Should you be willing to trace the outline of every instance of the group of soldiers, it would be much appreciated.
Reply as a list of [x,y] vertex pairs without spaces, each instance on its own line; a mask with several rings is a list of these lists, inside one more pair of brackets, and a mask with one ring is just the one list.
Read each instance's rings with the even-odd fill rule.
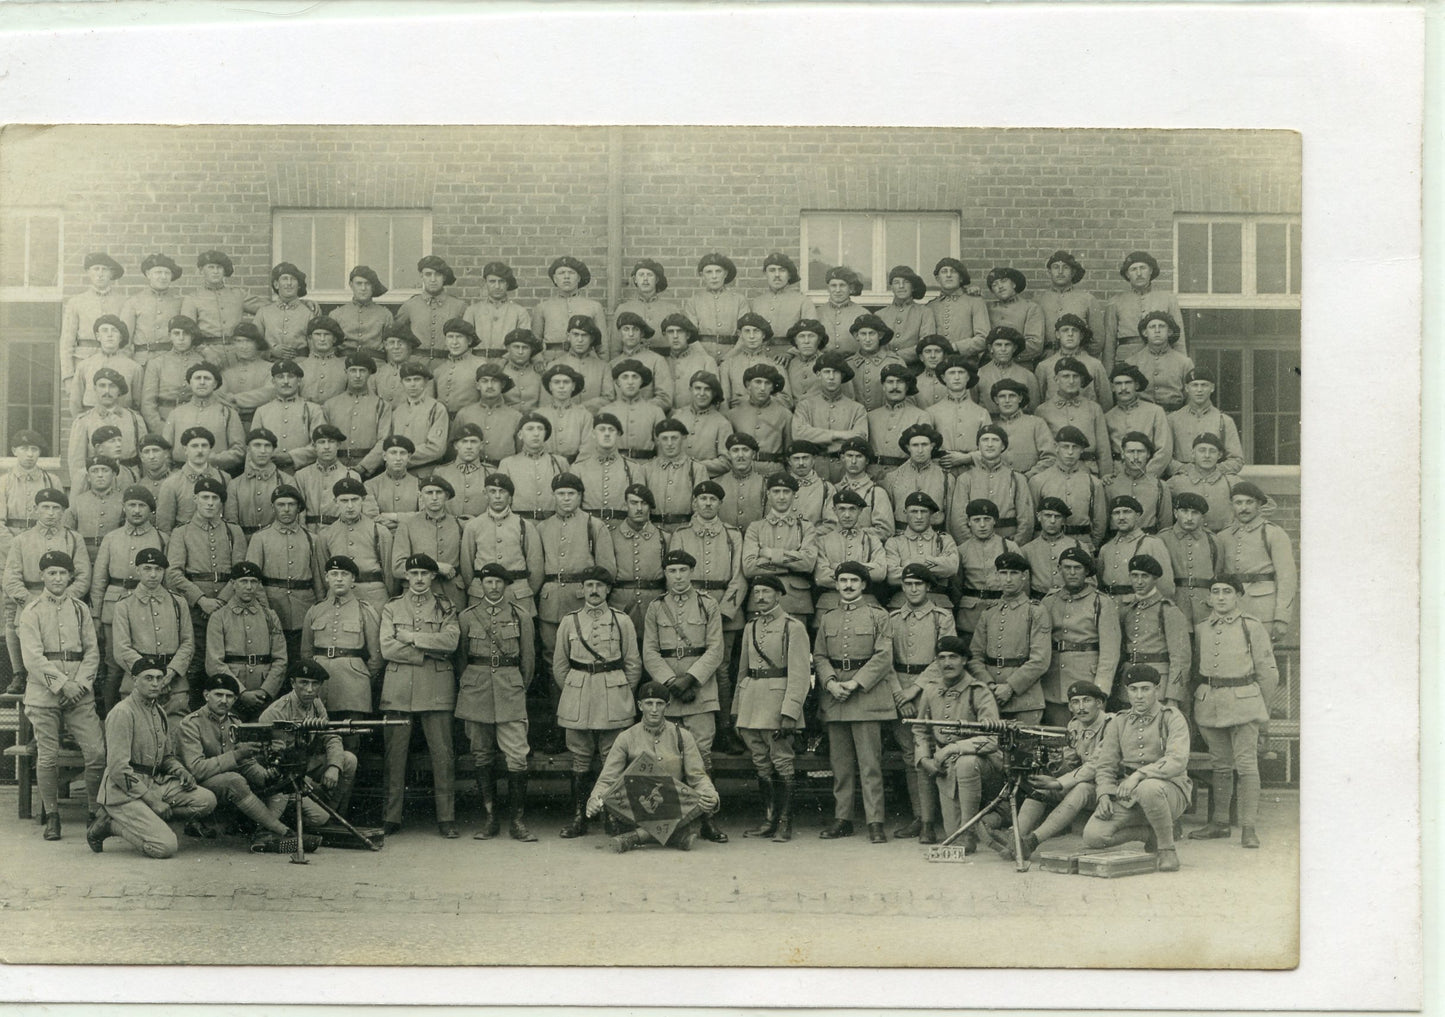
[[[906,718],[1069,723],[1080,765],[1031,835],[1043,840],[1092,805],[1104,840],[1178,802],[1145,777],[1187,793],[1188,711],[1213,756],[1216,801],[1228,802],[1237,771],[1244,842],[1257,844],[1257,733],[1275,677],[1272,649],[1292,619],[1297,582],[1288,535],[1265,518],[1274,504],[1256,485],[1236,479],[1244,458],[1234,423],[1212,403],[1214,381],[1185,356],[1177,305],[1151,285],[1159,266],[1147,252],[1131,252],[1119,271],[1131,288],[1108,305],[1075,288],[1084,271],[1066,251],[1047,259],[1052,290],[1031,301],[1017,269],[993,269],[985,302],[956,258],[935,266],[938,296],[906,265],[888,273],[894,302],[874,313],[852,302],[862,287],[847,267],[828,271],[828,304],[813,306],[785,254],[766,258],[767,291],[750,300],[732,290],[737,266],[720,253],[700,259],[701,290],[674,308],[662,265],[642,259],[613,318],[579,292],[591,275],[577,258],[559,257],[549,269],[557,294],[529,311],[508,298],[517,281],[506,264],[487,264],[484,299],[468,304],[447,291],[456,275],[440,256],[419,261],[423,290],[393,312],[375,302],[387,289],[366,265],[351,272],[352,301],[322,315],[295,264],[275,265],[267,304],[226,285],[231,259],[213,250],[197,259],[206,284],[192,296],[170,292],[180,267],[163,254],[145,259],[146,293],[118,300],[119,265],[102,253],[85,259],[93,288],[68,302],[60,357],[72,407],[68,489],[38,465],[44,442],[28,431],[11,437],[17,467],[0,480],[5,519],[4,609],[11,664],[36,731],[38,780],[48,838],[59,838],[56,763],[63,726],[83,752],[94,848],[112,831],[157,857],[176,850],[165,819],[188,817],[203,836],[218,797],[256,823],[258,851],[286,847],[274,776],[234,734],[235,719],[375,716],[405,721],[384,730],[385,829],[400,830],[413,721],[429,746],[439,833],[456,838],[453,729],[459,718],[477,766],[484,811],[478,839],[499,835],[498,780],[506,772],[511,837],[530,842],[524,811],[532,750],[570,753],[572,815],[561,836],[584,836],[600,800],[594,775],[635,721],[643,683],[675,732],[673,761],[692,743],[708,789],[714,749],[751,755],[765,808],[756,836],[791,839],[796,750],[828,743],[836,807],[824,839],[851,836],[858,790],[870,840],[885,842],[882,761],[885,727],[903,752],[912,817],[894,835],[934,841],[1000,779],[996,742]],[[335,735],[320,739],[312,774],[344,815],[356,755]],[[1159,736],[1109,742],[1102,708],[1126,703]],[[725,843],[711,804],[690,836]],[[618,752],[659,744],[656,723]],[[1123,748],[1108,779],[1098,749]]]

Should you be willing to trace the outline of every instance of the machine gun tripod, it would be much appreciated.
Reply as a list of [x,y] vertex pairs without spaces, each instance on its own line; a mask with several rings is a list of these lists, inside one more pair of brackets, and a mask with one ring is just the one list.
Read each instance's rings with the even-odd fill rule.
[[239,723],[235,726],[237,740],[265,744],[264,765],[278,773],[278,782],[269,789],[270,794],[285,793],[295,816],[295,850],[289,860],[294,864],[307,864],[304,839],[304,801],[308,800],[320,808],[371,851],[381,851],[381,845],[360,831],[317,794],[306,772],[315,737],[327,735],[354,735],[407,724],[406,720],[338,720],[308,718],[300,720],[276,720],[267,722]]
[[945,729],[963,736],[991,736],[998,740],[1005,771],[1004,786],[995,797],[939,844],[930,856],[930,860],[954,860],[954,854],[945,850],[1007,798],[1011,811],[1014,856],[1017,872],[1029,871],[1029,863],[1024,857],[1018,825],[1019,795],[1028,791],[1030,778],[1035,774],[1059,766],[1067,739],[1067,728],[1020,724],[1013,721],[988,722],[906,719],[905,724]]

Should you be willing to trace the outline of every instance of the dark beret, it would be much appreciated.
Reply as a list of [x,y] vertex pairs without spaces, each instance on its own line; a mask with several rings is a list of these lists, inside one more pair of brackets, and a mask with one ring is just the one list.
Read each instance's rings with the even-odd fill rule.
[[199,337],[200,331],[198,323],[191,317],[182,314],[178,314],[171,317],[167,324],[167,331],[180,330],[189,334],[194,338]]
[[134,563],[137,567],[145,565],[158,566],[164,568],[170,567],[167,557],[159,548],[142,548],[135,556]]
[[1216,379],[1212,371],[1205,367],[1197,366],[1185,374],[1183,381],[1186,385],[1198,381],[1207,382],[1211,384],[1216,384]]
[[788,272],[789,284],[799,283],[800,279],[800,274],[796,265],[790,257],[780,252],[772,252],[764,259],[763,266],[765,270],[774,265],[782,267]]
[[[662,293],[668,289],[668,281],[663,266],[655,260],[643,257],[636,262],[629,273],[628,278],[634,281],[639,270],[648,270],[655,276],[655,293]],[[652,328],[648,327],[647,334],[650,338]],[[620,318],[618,324],[620,328],[622,323]]]
[[1060,327],[1074,327],[1080,331],[1082,341],[1086,342],[1092,339],[1093,332],[1084,319],[1077,315],[1070,313],[1059,316],[1054,323],[1055,332]]
[[594,347],[601,337],[601,329],[593,318],[589,315],[577,314],[569,317],[567,331],[582,331],[592,336]]
[[616,584],[613,573],[605,567],[599,565],[595,565],[582,570],[580,574],[580,582],[594,581],[604,583],[610,587]]
[[1083,279],[1086,273],[1084,269],[1074,255],[1067,251],[1057,250],[1046,260],[1045,269],[1051,268],[1056,263],[1062,262],[1070,267],[1072,276],[1071,281],[1077,283]]
[[249,560],[243,560],[232,565],[231,579],[252,578],[263,581],[264,576],[261,566]]
[[508,291],[514,291],[519,287],[513,271],[511,267],[501,261],[492,261],[483,266],[482,275],[484,279],[495,276],[504,280]]
[[117,387],[120,395],[126,395],[130,388],[124,377],[117,371],[111,368],[104,367],[95,371],[92,377],[92,384],[105,380],[109,381]]
[[656,508],[656,503],[655,496],[651,489],[641,482],[628,485],[624,491],[624,499],[631,497],[637,497],[651,508]]
[[293,360],[287,359],[274,362],[270,370],[270,374],[274,377],[289,375],[299,378],[304,378],[305,374],[304,369]]
[[91,434],[90,441],[92,447],[97,447],[109,441],[123,437],[120,429],[113,425],[105,425],[98,428]]
[[419,491],[424,490],[429,487],[434,487],[442,491],[446,496],[449,499],[455,496],[455,488],[444,478],[433,473],[419,483]]
[[939,512],[939,507],[934,499],[928,494],[922,490],[913,492],[906,496],[904,503],[905,510],[910,508],[919,507],[927,509],[931,513]]
[[843,440],[840,444],[839,455],[850,452],[862,454],[870,464],[877,462],[877,457],[866,439],[857,436],[853,436]]
[[1027,281],[1022,271],[1009,267],[996,267],[991,269],[986,278],[986,287],[990,289],[998,279],[1008,279],[1014,283],[1016,293],[1022,293],[1027,287]]
[[288,664],[287,671],[287,678],[294,683],[299,680],[307,680],[324,683],[329,680],[329,673],[316,660],[308,658],[302,658]]
[[861,509],[867,505],[861,494],[851,488],[844,487],[837,490],[834,495],[832,500],[833,506],[848,505]]
[[624,311],[618,315],[615,323],[618,330],[630,326],[638,329],[643,338],[650,339],[655,335],[655,329],[643,318],[634,312]]
[[311,431],[311,438],[313,442],[319,440],[332,440],[340,443],[347,440],[345,433],[332,424],[320,424]]
[[1157,310],[1149,312],[1140,318],[1137,328],[1141,336],[1144,332],[1145,327],[1153,321],[1162,321],[1168,329],[1168,340],[1171,344],[1177,342],[1180,335],[1179,326],[1167,312]]
[[68,499],[63,491],[53,488],[45,488],[37,491],[33,498],[33,503],[37,506],[47,503],[57,504],[64,509],[69,509]]
[[591,281],[590,272],[586,264],[576,258],[568,255],[555,258],[548,269],[548,277],[555,282],[555,275],[558,269],[564,267],[571,268],[579,275],[578,288],[586,287]]
[[698,328],[686,315],[679,312],[675,312],[665,317],[661,324],[661,330],[665,332],[670,328],[679,328],[689,335],[690,340],[696,340],[699,334]]
[[124,269],[114,258],[103,252],[89,253],[84,260],[83,270],[87,270],[94,265],[102,265],[110,269],[113,280],[124,276]]
[[955,353],[948,356],[942,361],[937,370],[941,378],[951,370],[958,369],[965,371],[967,376],[967,383],[966,387],[971,388],[977,384],[978,374],[974,366],[960,354]]
[[126,487],[122,495],[122,503],[138,501],[147,505],[151,510],[155,510],[155,500],[153,492],[144,485],[137,484]]
[[1138,431],[1130,431],[1120,437],[1120,446],[1121,450],[1130,443],[1135,443],[1142,444],[1145,448],[1148,455],[1153,456],[1157,450],[1155,445],[1148,435]]
[[74,573],[74,563],[69,553],[53,550],[43,552],[40,558],[39,568],[42,572],[51,568],[63,568],[69,572]]
[[1245,496],[1253,499],[1262,505],[1269,501],[1267,495],[1255,483],[1248,481],[1241,481],[1233,486],[1230,492],[1230,497]]
[[1127,280],[1127,273],[1130,266],[1136,263],[1142,263],[1150,266],[1151,280],[1158,277],[1160,273],[1160,268],[1156,259],[1148,252],[1137,250],[1126,254],[1119,270],[1119,275]]
[[912,299],[917,300],[921,299],[926,295],[927,284],[912,268],[904,265],[899,265],[890,269],[887,278],[887,284],[891,287],[892,282],[899,277],[906,280],[910,283]]
[[690,433],[683,421],[668,416],[655,424],[652,430],[654,437],[659,436],[664,433],[673,432],[687,437]]
[[374,270],[367,265],[356,265],[348,275],[348,283],[357,278],[363,278],[372,285],[372,298],[378,298],[388,292],[388,288],[383,284]]
[[1238,574],[1226,574],[1211,579],[1211,587],[1216,584],[1227,584],[1242,596],[1244,592],[1244,586],[1243,581]]
[[730,450],[735,447],[740,446],[749,448],[755,453],[760,452],[760,446],[756,439],[751,435],[744,432],[733,432],[725,441],[724,446],[726,450]]
[[818,349],[822,350],[828,345],[830,338],[826,328],[820,320],[803,318],[791,326],[786,334],[786,339],[790,342],[794,342],[799,334],[806,332],[813,334],[818,337]]
[[270,282],[272,289],[276,291],[279,278],[283,275],[290,275],[298,281],[298,297],[304,297],[307,293],[307,275],[293,263],[287,262],[281,262],[274,266],[270,274]]
[[1148,380],[1136,365],[1127,362],[1116,364],[1110,374],[1110,382],[1120,378],[1128,378],[1134,381],[1140,391],[1148,387]]
[[580,493],[585,490],[585,486],[580,478],[573,473],[563,472],[554,476],[550,484],[551,490],[568,489],[574,490]]
[[750,384],[753,380],[761,378],[769,381],[774,393],[781,391],[787,384],[779,369],[771,364],[758,363],[749,367],[744,371],[743,378],[744,385]]
[[353,477],[345,477],[332,484],[332,494],[336,499],[347,495],[365,498],[367,492],[361,481]]
[[813,373],[819,373],[824,369],[832,369],[841,373],[843,384],[851,381],[855,376],[855,372],[848,360],[847,355],[841,352],[827,352],[819,355],[813,363]]
[[112,314],[107,314],[96,318],[92,325],[93,333],[98,334],[101,325],[109,325],[117,329],[121,336],[121,347],[129,343],[130,333],[129,328],[121,318]]
[[787,457],[795,455],[804,455],[817,456],[822,454],[825,450],[823,445],[815,442],[803,439],[795,439],[786,450]]
[[1176,512],[1182,510],[1193,510],[1207,515],[1209,509],[1208,502],[1204,497],[1194,492],[1182,492],[1175,495],[1173,499],[1173,507]]
[[551,437],[553,429],[550,419],[543,415],[534,411],[526,414],[518,423],[518,433],[524,427],[529,424],[539,424],[543,426],[545,435],[548,439]]
[[213,364],[207,361],[202,361],[189,366],[185,376],[188,383],[194,375],[202,372],[209,373],[218,384],[222,381],[222,374],[220,368]]
[[849,328],[850,333],[855,335],[864,328],[872,329],[880,334],[880,345],[887,345],[896,333],[884,321],[875,314],[867,313],[860,316],[853,321]]
[[642,684],[637,691],[636,699],[639,703],[648,700],[656,700],[669,701],[671,697],[668,687],[659,682],[650,680]]
[[544,349],[544,342],[529,329],[518,328],[508,332],[504,338],[504,344],[508,346],[516,344],[526,345],[531,351],[533,358]]
[[331,334],[338,343],[345,341],[345,334],[341,325],[332,318],[326,315],[320,315],[310,319],[307,324],[306,333],[308,337],[315,331],[323,330]]
[[1067,517],[1071,514],[1071,509],[1065,501],[1057,497],[1049,496],[1041,499],[1038,504],[1036,512],[1041,513],[1047,511],[1051,511]]
[[152,433],[144,436],[138,444],[138,451],[143,451],[148,448],[154,447],[169,451],[173,447],[163,436]]
[[92,469],[98,466],[108,469],[115,475],[119,474],[119,465],[115,459],[109,456],[100,455],[93,458],[88,465],[86,469]]
[[450,286],[456,282],[456,275],[444,259],[434,254],[430,254],[421,258],[417,263],[417,271],[422,272],[428,268],[443,274],[444,285]]
[[1107,702],[1108,695],[1094,683],[1084,680],[1078,680],[1069,685],[1066,698],[1071,699],[1077,696],[1086,696],[1091,697],[1101,702]]
[[1093,382],[1092,374],[1082,362],[1076,358],[1064,356],[1057,359],[1054,365],[1054,375],[1064,372],[1072,372],[1078,375],[1082,386],[1087,386]]
[[624,431],[622,423],[615,414],[607,412],[601,412],[594,417],[593,422],[593,427],[604,426],[612,426],[620,435]]
[[272,491],[270,500],[274,503],[282,499],[290,499],[296,501],[303,509],[306,505],[305,498],[301,491],[293,485],[281,484]]
[[954,354],[955,349],[949,340],[944,336],[937,334],[933,334],[920,337],[915,347],[916,354],[921,358],[922,354],[927,348],[936,347],[942,350],[946,356]]
[[782,582],[778,577],[770,575],[764,575],[751,579],[750,583],[753,589],[766,588],[773,590],[781,596],[786,595],[786,588]]
[[1022,333],[1010,326],[1000,325],[992,328],[987,335],[985,342],[986,348],[991,348],[994,343],[1001,340],[1009,342],[1014,348],[1016,356],[1025,349],[1026,341]]
[[866,585],[871,579],[867,566],[859,562],[850,560],[839,563],[834,570],[834,579],[850,574],[860,578]]
[[246,433],[245,437],[245,441],[248,445],[255,441],[264,441],[270,444],[274,447],[278,446],[279,441],[276,435],[268,429],[263,427],[259,428],[253,428]]
[[1159,579],[1163,574],[1163,568],[1159,561],[1151,555],[1145,554],[1136,554],[1128,560],[1128,572],[1144,572]]
[[727,256],[717,252],[712,252],[703,256],[699,261],[697,267],[697,271],[700,275],[704,268],[710,265],[715,265],[723,268],[725,272],[725,283],[730,283],[734,281],[737,271],[735,263]]
[[347,355],[344,361],[346,369],[357,367],[366,369],[371,374],[375,374],[377,369],[376,363],[373,357],[365,353],[359,352]]
[[1068,548],[1059,555],[1059,562],[1071,561],[1084,567],[1089,576],[1096,575],[1096,566],[1092,556],[1081,548],[1076,546]]
[[768,477],[766,481],[766,490],[770,491],[777,488],[785,488],[796,493],[799,485],[796,479],[790,474],[785,471],[779,471]]
[[1017,552],[1005,552],[995,558],[994,565],[995,571],[1031,572],[1031,565],[1027,558]]
[[690,568],[695,567],[697,563],[695,557],[683,549],[674,549],[666,553],[662,563],[664,568],[671,566],[686,566]]
[[426,363],[417,359],[408,359],[398,367],[398,377],[403,380],[412,377],[421,377],[428,380],[433,379],[433,373]]
[[35,447],[43,452],[47,446],[40,434],[33,430],[21,430],[14,434],[10,443],[12,449],[27,447]]
[[479,341],[479,337],[474,325],[461,317],[455,317],[447,320],[443,325],[442,330],[443,335],[453,333],[461,335],[467,338],[471,347],[475,347]]
[[644,364],[639,359],[628,358],[616,362],[610,370],[615,381],[621,374],[630,372],[638,375],[643,387],[651,385],[654,380],[653,372]]
[[917,375],[905,365],[897,363],[888,363],[879,372],[880,384],[890,378],[899,378],[905,382],[905,395],[913,395],[917,393]]
[[1159,671],[1150,664],[1132,664],[1125,670],[1125,686],[1140,683],[1149,683],[1157,686],[1161,684],[1162,679]]
[[475,373],[475,380],[479,382],[484,378],[496,378],[499,382],[503,395],[516,386],[514,380],[499,363],[491,360],[479,366]]
[[406,343],[414,350],[420,347],[422,343],[406,322],[394,322],[385,328],[382,335],[382,341],[393,338],[399,339]]
[[932,443],[935,453],[942,447],[942,436],[937,430],[929,424],[920,422],[909,426],[902,431],[899,437],[898,442],[900,449],[907,451],[912,439],[919,437],[925,437]]
[[351,573],[354,577],[359,575],[359,568],[353,558],[343,555],[333,555],[326,560],[324,570],[326,571],[339,570]]
[[221,480],[211,477],[204,476],[197,479],[193,486],[193,494],[198,495],[202,493],[208,493],[213,494],[224,499],[226,492],[226,486]]
[[756,328],[763,332],[766,339],[771,339],[774,333],[771,323],[767,318],[755,312],[748,312],[739,317],[736,324],[739,332],[745,327],[751,327]]
[[695,485],[692,491],[693,498],[703,495],[711,495],[721,500],[725,498],[725,492],[721,485],[712,480],[704,480]]
[[474,438],[478,440],[484,441],[485,437],[482,428],[478,425],[474,423],[465,423],[456,432],[452,439],[453,443],[464,438]]
[[409,453],[415,453],[415,446],[411,439],[403,435],[390,435],[382,442],[383,452],[395,448],[400,448]]
[[1072,425],[1066,425],[1061,427],[1055,436],[1055,443],[1069,443],[1077,445],[1082,448],[1088,448],[1090,444],[1089,440],[1082,430]]
[[969,285],[971,281],[971,276],[967,268],[959,259],[951,257],[943,257],[936,263],[933,273],[936,279],[943,267],[952,267],[959,275],[963,286]]
[[504,490],[509,494],[515,494],[515,485],[511,477],[505,473],[493,472],[487,475],[485,479],[485,487],[493,487]]
[[980,439],[985,435],[992,435],[1000,439],[1005,449],[1009,448],[1010,442],[1008,432],[1003,428],[995,424],[988,424],[979,428],[975,439]]
[[436,561],[431,556],[424,553],[415,553],[406,558],[404,564],[405,571],[422,570],[435,573],[439,571]]
[[549,389],[551,380],[559,376],[569,378],[573,383],[573,395],[580,395],[585,389],[585,380],[581,374],[567,364],[554,363],[544,371],[541,381],[544,389]]
[[141,271],[144,276],[153,268],[162,267],[169,269],[173,280],[182,277],[182,271],[179,265],[170,257],[162,253],[155,253],[147,256],[142,262]]
[[510,573],[504,566],[497,562],[489,562],[476,572],[477,579],[494,578],[499,579],[509,583],[512,581]]
[[931,585],[935,580],[929,567],[921,562],[912,562],[902,568],[901,580],[905,582],[912,580],[920,581]]
[[993,384],[990,389],[990,395],[996,400],[999,394],[1003,392],[1012,392],[1019,396],[1022,405],[1027,406],[1030,400],[1030,393],[1028,387],[1022,382],[1013,378],[1003,378]]
[[223,672],[206,675],[202,683],[201,692],[206,693],[213,691],[226,691],[238,696],[242,693],[242,688],[240,681],[234,675]]
[[995,520],[1000,519],[1000,513],[998,507],[993,501],[986,499],[973,499],[966,504],[965,517],[970,519],[979,516],[988,516]]
[[1108,510],[1111,512],[1118,508],[1124,508],[1129,509],[1139,514],[1143,514],[1143,508],[1139,500],[1130,495],[1116,495],[1108,501]]
[[835,266],[825,272],[825,284],[834,280],[841,280],[848,283],[851,295],[856,296],[862,293],[863,285],[860,277],[857,272],[846,266]]
[[1221,438],[1214,434],[1207,432],[1203,432],[1196,436],[1192,442],[1192,446],[1198,446],[1202,444],[1210,445],[1217,449],[1222,455],[1225,451],[1225,447]]
[[251,322],[240,322],[231,329],[230,339],[247,339],[254,343],[259,350],[269,350],[270,346],[258,326]]
[[935,647],[935,654],[950,654],[966,658],[969,656],[967,643],[958,636],[946,636],[937,640]]

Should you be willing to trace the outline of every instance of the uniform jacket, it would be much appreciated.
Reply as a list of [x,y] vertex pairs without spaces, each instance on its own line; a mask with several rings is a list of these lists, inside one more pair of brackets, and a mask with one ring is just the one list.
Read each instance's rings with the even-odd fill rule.
[[[1039,605],[1031,603],[1025,595],[1016,598],[1000,600],[984,611],[970,647],[969,673],[987,684],[1007,684],[1015,693],[1002,710],[1009,713],[1043,709],[1044,697],[1039,681],[1048,668],[1052,657],[1052,628],[1048,613]],[[1001,660],[1021,660],[1023,663],[996,663]]]
[[802,622],[778,608],[768,615],[761,615],[748,622],[741,634],[737,691],[732,706],[737,727],[759,730],[779,730],[782,716],[801,722],[804,701],[812,682],[808,634]]
[[[1199,681],[1194,692],[1194,715],[1196,723],[1204,727],[1223,728],[1251,722],[1265,722],[1269,719],[1268,704],[1272,701],[1278,686],[1278,670],[1268,632],[1263,623],[1237,610],[1230,617],[1213,614],[1195,628]],[[1242,685],[1212,687],[1209,678],[1241,678],[1252,677],[1254,682]]]
[[[439,710],[451,711],[455,708],[457,685],[453,662],[460,635],[457,611],[447,600],[431,592],[418,596],[408,591],[387,604],[380,614],[380,638],[382,654],[387,663],[380,703],[382,711],[419,712]],[[401,632],[411,632],[414,643],[402,643],[398,637]]]
[[83,602],[66,594],[56,597],[45,591],[27,604],[19,613],[16,623],[21,658],[28,676],[24,697],[26,707],[59,708],[64,704],[59,690],[68,681],[76,681],[86,691],[73,705],[93,703],[93,685],[99,667],[100,657],[94,625],[90,612]]
[[[331,677],[322,687],[321,697],[331,711],[371,713],[373,703],[373,688],[379,686],[386,665],[381,653],[379,613],[370,605],[353,596],[341,603],[333,594],[308,610],[303,623],[300,648],[303,658],[314,659]],[[362,651],[362,655],[337,653],[340,650]]]
[[[824,691],[820,699],[820,713],[825,723],[891,720],[897,716],[892,694],[893,676],[893,657],[891,624],[887,611],[856,601],[820,615],[814,645],[814,667]],[[860,687],[841,703],[825,690],[827,682],[833,680],[858,682]]]
[[228,674],[237,678],[244,691],[260,688],[273,698],[280,692],[288,663],[286,643],[279,619],[261,596],[247,606],[234,599],[215,611],[206,622],[205,662],[207,675]]
[[[559,625],[553,663],[553,676],[561,691],[558,708],[558,725],[566,729],[589,730],[610,730],[626,727],[635,716],[634,689],[640,679],[643,667],[634,626],[628,616],[604,604],[598,611],[586,608],[569,613]],[[616,664],[606,670],[590,671],[577,665]]]
[[526,721],[526,691],[535,674],[534,628],[531,616],[506,597],[494,604],[484,599],[461,612],[459,619],[460,634],[456,663],[460,677],[455,712],[458,718],[487,724]]
[[724,658],[721,610],[716,600],[701,591],[690,589],[680,596],[665,593],[650,604],[645,615],[642,649],[643,663],[649,677],[670,687],[675,678],[690,674],[699,683],[691,703],[671,698],[666,709],[667,716],[683,716],[716,711],[719,707],[716,673]]

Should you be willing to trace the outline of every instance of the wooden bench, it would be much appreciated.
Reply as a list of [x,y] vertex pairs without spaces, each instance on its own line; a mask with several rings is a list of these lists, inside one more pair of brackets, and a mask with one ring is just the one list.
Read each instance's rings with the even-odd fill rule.
[[[17,711],[16,735],[15,744],[4,749],[4,755],[14,759],[18,796],[17,812],[19,820],[33,819],[33,779],[36,748],[33,738],[33,729],[27,716],[21,696],[0,694],[0,705],[13,705]],[[62,775],[67,771],[83,771],[84,763],[79,749],[62,747],[59,756],[59,767]],[[69,784],[62,776],[60,783],[62,797],[67,793]]]

